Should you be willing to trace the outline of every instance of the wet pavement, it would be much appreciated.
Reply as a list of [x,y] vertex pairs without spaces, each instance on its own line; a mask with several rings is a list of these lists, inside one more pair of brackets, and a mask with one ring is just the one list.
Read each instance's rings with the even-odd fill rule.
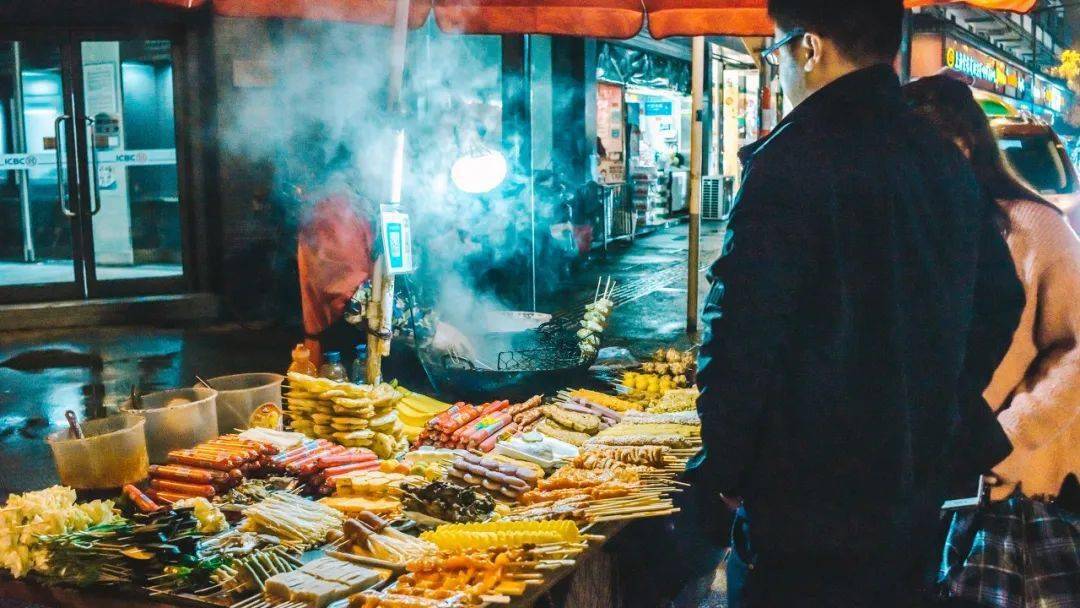
[[[82,419],[98,418],[114,411],[136,385],[142,393],[194,384],[196,373],[204,378],[242,372],[281,371],[287,367],[292,346],[302,337],[297,328],[252,329],[230,324],[185,328],[105,327],[7,332],[0,339],[0,503],[8,493],[42,488],[57,482],[46,435],[64,427],[64,411],[71,409]],[[568,281],[565,289],[538,308],[547,312],[592,298],[598,276],[610,276],[619,283],[645,285],[636,298],[616,308],[602,345],[624,347],[641,358],[662,346],[691,347],[696,338],[685,333],[687,225],[680,224],[634,241],[613,243],[606,256],[599,254]],[[419,391],[430,390],[414,362],[406,354],[385,372]],[[702,231],[702,267],[715,258],[720,242],[719,225],[706,223]],[[701,279],[699,302],[708,288]]]

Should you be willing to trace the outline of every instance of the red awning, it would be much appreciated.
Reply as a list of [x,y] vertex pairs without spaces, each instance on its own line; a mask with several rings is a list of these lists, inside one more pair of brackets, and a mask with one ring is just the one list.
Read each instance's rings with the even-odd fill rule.
[[649,33],[656,38],[664,38],[672,36],[717,35],[750,36],[770,36],[774,30],[767,13],[765,0],[730,0],[723,2],[704,0],[644,0],[649,17]]
[[[1021,13],[1025,13],[1033,9],[1037,0],[967,0],[965,3],[971,6],[988,10],[992,10],[1009,11]],[[910,8],[940,4],[958,3],[962,0],[905,0],[905,4]]]
[[437,23],[442,31],[475,34],[544,34],[626,39],[634,36],[642,29],[645,13],[640,0],[433,0]]
[[[650,34],[655,38],[704,35],[768,36],[772,34],[772,25],[766,11],[766,0],[412,0],[410,7],[410,27],[415,28],[424,24],[433,5],[439,27],[448,32],[474,34],[543,34],[625,39],[635,36],[641,29],[647,12]],[[383,25],[392,25],[396,0],[146,0],[150,2],[186,8],[195,8],[211,2],[217,14],[238,17],[281,17],[347,21]],[[1037,0],[967,0],[967,4],[983,9],[1028,12]],[[959,0],[906,0],[906,6],[913,7],[951,3]]]
[[[773,27],[766,10],[767,0],[644,0],[649,19],[649,32],[655,39],[673,36],[722,35],[749,36],[768,36],[773,34]],[[1036,0],[967,0],[965,4],[989,10],[1004,10],[1018,12],[1028,12],[1034,5]],[[931,5],[956,3],[961,0],[904,0],[908,8]]]
[[[216,14],[232,17],[294,18],[352,22],[388,26],[392,26],[396,4],[395,0],[146,0],[150,2],[192,9],[211,3]],[[423,25],[431,11],[430,0],[413,0],[410,4],[409,26],[414,29]]]
[[206,4],[208,0],[148,0],[149,2],[159,4],[188,9],[198,8]]

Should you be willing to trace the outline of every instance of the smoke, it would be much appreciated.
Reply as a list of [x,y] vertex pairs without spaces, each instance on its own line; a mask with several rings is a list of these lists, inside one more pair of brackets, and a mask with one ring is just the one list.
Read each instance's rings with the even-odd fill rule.
[[[473,338],[482,335],[487,312],[508,309],[505,285],[527,290],[529,252],[532,246],[524,176],[510,174],[502,189],[485,196],[464,195],[449,180],[450,166],[471,145],[502,149],[500,41],[495,36],[459,36],[440,33],[432,24],[409,34],[405,96],[407,115],[402,118],[389,115],[385,107],[389,70],[390,32],[388,28],[316,21],[285,21],[270,37],[270,42],[252,58],[273,74],[267,87],[234,88],[230,114],[224,122],[224,143],[229,155],[273,167],[273,185],[285,221],[295,228],[322,193],[350,190],[366,201],[374,226],[376,205],[387,200],[395,127],[404,126],[407,140],[403,204],[411,214],[416,256],[420,266],[412,278],[424,306],[432,306],[443,319]],[[512,168],[516,149],[507,154]],[[525,300],[511,291],[509,300]]]

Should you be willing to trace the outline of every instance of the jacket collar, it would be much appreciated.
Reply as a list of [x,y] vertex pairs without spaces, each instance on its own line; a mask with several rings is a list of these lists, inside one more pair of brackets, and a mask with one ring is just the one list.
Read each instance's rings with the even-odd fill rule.
[[769,135],[741,149],[738,156],[744,163],[783,131],[792,125],[805,123],[814,124],[827,120],[827,116],[839,108],[842,114],[848,112],[852,106],[859,107],[877,107],[902,104],[899,80],[891,66],[884,64],[877,64],[848,74],[837,79],[811,95],[788,114]]

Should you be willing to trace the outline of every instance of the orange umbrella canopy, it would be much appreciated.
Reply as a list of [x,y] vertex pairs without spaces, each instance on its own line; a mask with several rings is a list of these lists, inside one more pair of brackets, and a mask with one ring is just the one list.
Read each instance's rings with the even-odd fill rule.
[[[389,26],[393,24],[396,2],[392,0],[213,0],[215,12],[224,16],[245,17],[277,17],[359,22],[368,24]],[[416,28],[425,22],[430,11],[430,3],[421,1],[410,2],[409,27]]]
[[[223,16],[236,17],[293,18],[355,22],[375,25],[392,26],[396,4],[395,0],[148,0],[148,2],[192,9],[211,4],[215,13]],[[413,0],[410,4],[409,27],[415,29],[424,24],[431,10],[430,0]]]
[[765,0],[731,0],[724,2],[710,2],[706,0],[644,0],[649,17],[649,32],[655,38],[677,36],[713,35],[713,31],[718,35],[751,36],[765,36],[773,34],[773,25],[767,14]]
[[[654,37],[713,35],[767,36],[772,34],[772,24],[766,12],[767,0],[411,0],[409,26],[415,28],[423,24],[433,8],[440,28],[448,32],[479,34],[544,34],[626,39],[632,37],[640,31],[648,14],[649,32]],[[348,21],[382,25],[392,25],[396,0],[147,0],[156,3],[191,9],[211,3],[215,12],[226,16],[303,18]],[[983,9],[1026,12],[1032,9],[1036,0],[967,0],[966,4]],[[959,0],[904,0],[908,7],[955,3]]]
[[206,4],[207,0],[148,0],[150,3],[159,4],[189,9],[198,8]]
[[645,13],[640,0],[433,0],[437,24],[443,31],[479,34],[541,34],[623,39],[633,37],[642,29]]
[[[1036,5],[1036,0],[968,0],[964,3],[974,7],[990,10],[996,10],[1018,12],[1024,13],[1030,11]],[[960,3],[960,0],[905,0],[905,4],[910,8],[940,4]]]
[[[672,36],[723,35],[748,36],[771,36],[774,30],[766,10],[767,0],[644,0],[648,18],[650,34],[657,39]],[[1034,6],[1036,0],[967,0],[966,4],[982,9],[1027,12]],[[905,0],[905,5],[909,8],[939,4],[956,3],[960,0]]]

